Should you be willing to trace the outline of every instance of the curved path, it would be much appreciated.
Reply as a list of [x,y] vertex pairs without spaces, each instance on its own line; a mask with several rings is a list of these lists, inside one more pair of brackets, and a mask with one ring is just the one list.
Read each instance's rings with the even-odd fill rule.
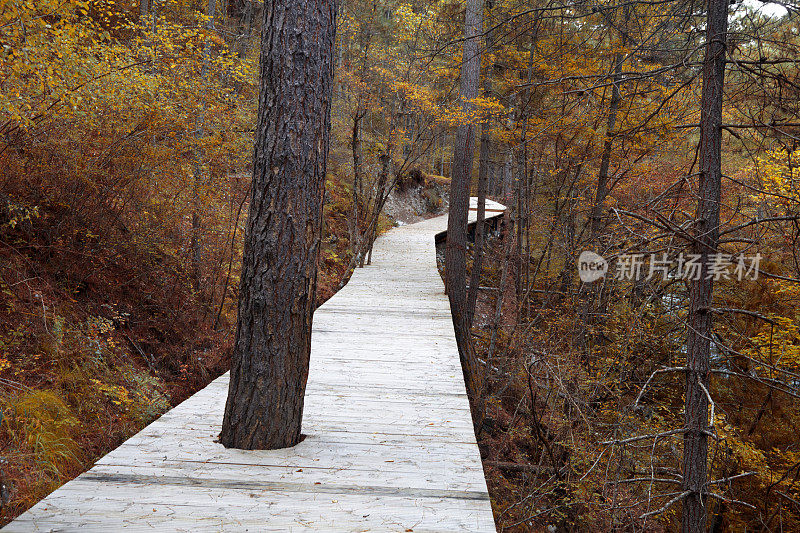
[[[113,532],[125,529],[136,531],[346,531],[483,532],[496,531],[470,415],[448,304],[436,265],[434,236],[446,229],[446,217],[441,217],[394,229],[375,241],[372,265],[357,270],[347,285],[315,312],[303,431],[308,437],[295,448],[273,451],[229,450],[214,442],[220,428],[228,382],[227,373],[167,413],[96,463],[90,470],[64,485],[2,530],[6,532],[52,531]],[[488,209],[503,210],[497,203]]]

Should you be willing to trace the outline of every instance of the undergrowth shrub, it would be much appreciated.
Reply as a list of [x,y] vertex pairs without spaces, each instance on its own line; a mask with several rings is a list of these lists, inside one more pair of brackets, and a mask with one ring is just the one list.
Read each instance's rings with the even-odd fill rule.
[[[43,390],[23,392],[7,399],[6,407],[2,413],[2,428],[9,436],[16,450],[16,455],[29,456],[37,465],[36,488],[34,492],[43,495],[57,487],[81,465],[82,457],[80,444],[75,438],[81,427],[80,422],[62,397],[54,391]],[[11,460],[16,458],[12,455]]]

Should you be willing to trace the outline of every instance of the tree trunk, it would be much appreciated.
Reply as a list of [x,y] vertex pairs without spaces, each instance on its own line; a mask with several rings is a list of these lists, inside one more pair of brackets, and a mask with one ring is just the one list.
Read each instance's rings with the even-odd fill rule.
[[701,102],[701,132],[699,156],[699,196],[696,214],[697,237],[694,246],[694,253],[701,255],[701,277],[691,283],[688,322],[685,421],[683,464],[683,489],[690,492],[683,503],[682,530],[687,533],[705,531],[707,518],[706,505],[707,475],[709,382],[712,317],[710,310],[712,303],[713,279],[706,279],[710,254],[716,252],[719,239],[719,224],[721,193],[721,159],[722,111],[727,28],[727,0],[708,0],[706,41]]
[[509,148],[506,153],[503,168],[501,189],[500,193],[505,200],[507,206],[511,206],[513,175],[513,148]]
[[479,152],[479,176],[478,180],[477,213],[475,236],[473,251],[473,261],[467,301],[467,327],[472,328],[477,302],[478,290],[480,284],[485,250],[485,208],[488,185],[488,171],[489,141],[488,129],[488,122],[483,122]]
[[358,254],[361,247],[360,206],[359,192],[363,178],[363,162],[360,127],[363,115],[357,110],[353,120],[351,144],[353,160],[353,178],[351,215],[349,223],[350,242],[351,252],[354,255]]
[[[473,251],[473,262],[467,299],[467,327],[471,329],[474,320],[485,252],[485,205],[489,187],[490,131],[490,120],[488,116],[482,123],[479,151],[479,172],[478,183],[476,227]],[[484,73],[483,81],[484,97],[489,97],[492,92],[491,68]],[[485,37],[485,47],[488,53],[491,46],[491,32]]]
[[[200,197],[205,188],[206,181],[203,177],[203,165],[204,153],[201,147],[195,151],[194,172],[194,183],[192,221],[192,234],[190,242],[191,252],[191,266],[194,290],[200,291],[202,276],[202,228],[200,210],[203,203]],[[204,43],[204,57],[201,72],[202,85],[207,85],[209,67],[211,59],[211,47],[207,38]],[[206,29],[210,32],[215,31],[216,6],[217,0],[207,0],[207,7],[206,14],[208,18]],[[196,127],[195,134],[197,141],[201,142],[204,136],[205,104],[202,104],[195,122]]]
[[293,446],[301,440],[300,432],[310,353],[311,328],[315,299],[325,177],[329,141],[336,3],[329,0],[284,0],[265,4],[261,51],[261,85],[254,157],[252,195],[243,258],[237,330],[230,375],[230,384],[220,440],[227,447],[250,449],[272,449]]
[[[598,253],[604,253],[604,244],[597,241],[603,228],[603,218],[605,206],[605,200],[609,192],[609,170],[615,136],[614,132],[621,102],[620,82],[622,81],[622,67],[626,57],[621,53],[617,53],[614,58],[614,72],[612,78],[612,92],[610,100],[606,125],[605,137],[598,176],[595,198],[589,217],[589,246],[593,246]],[[592,312],[600,285],[600,281],[582,286],[584,293],[580,297],[583,301],[581,305],[581,322],[576,335],[579,346],[587,360],[591,353],[593,339],[589,334],[589,330],[595,323]],[[627,38],[624,32],[621,45],[625,46]]]
[[397,176],[389,183],[389,177],[392,172],[393,162],[394,141],[390,140],[386,150],[380,157],[381,169],[376,187],[375,197],[366,231],[361,238],[362,247],[360,254],[360,266],[364,267],[365,254],[368,254],[366,258],[366,263],[370,265],[372,248],[376,237],[380,215],[388,197],[394,187],[397,180]]
[[242,60],[246,57],[250,40],[252,27],[253,7],[253,2],[249,0],[244,8],[244,13],[240,23],[240,33],[237,37],[239,41],[238,51],[237,54],[239,59]]
[[[453,159],[445,261],[447,293],[449,297],[455,330],[467,391],[473,403],[472,408],[473,419],[479,428],[482,419],[482,404],[480,398],[482,387],[482,373],[475,354],[467,319],[466,282],[466,246],[469,200],[475,139],[474,124],[468,123],[459,126],[456,133]],[[481,57],[479,47],[482,28],[482,0],[468,0],[466,4],[463,59],[461,74],[461,96],[463,113],[469,117],[474,106],[472,102],[478,95]]]
[[[620,85],[623,80],[622,68],[627,56],[621,51],[614,55],[614,72],[612,78],[612,90],[606,126],[604,146],[602,152],[595,199],[590,215],[590,243],[594,243],[600,232],[606,196],[609,192],[609,170],[615,136],[614,132],[622,99]],[[626,4],[623,8],[623,20],[619,29],[620,35],[620,46],[623,50],[628,45],[628,27],[630,16],[630,8]]]
[[[234,8],[235,14],[240,17],[237,26],[238,27],[236,40],[238,49],[237,56],[240,61],[245,59],[249,50],[250,41],[252,32],[253,6],[253,1],[242,2],[240,0]],[[238,78],[234,83],[234,91],[237,95],[241,93],[242,83]]]
[[602,220],[605,201],[609,191],[609,170],[614,139],[614,131],[621,100],[621,93],[619,85],[622,75],[622,68],[624,60],[624,54],[618,53],[615,58],[614,74],[612,78],[612,93],[609,108],[609,112],[606,127],[605,138],[598,177],[595,201],[590,214],[590,243],[593,245],[601,230]]
[[390,135],[390,139],[385,152],[379,157],[381,164],[381,170],[375,188],[375,195],[374,202],[370,199],[363,208],[364,217],[366,222],[364,231],[359,233],[359,247],[353,253],[343,276],[337,288],[338,291],[345,286],[356,267],[363,267],[369,252],[371,261],[372,246],[374,241],[381,212],[389,195],[397,180],[397,176],[389,183],[389,176],[391,172],[394,146],[393,135]]
[[140,3],[140,19],[144,19],[149,13],[150,4],[149,0],[141,0]]
[[502,222],[501,233],[502,231],[501,245],[503,250],[503,254],[500,267],[500,279],[499,288],[495,302],[494,316],[492,320],[491,327],[490,339],[487,351],[486,360],[487,369],[491,368],[492,360],[495,348],[500,321],[502,317],[503,305],[503,300],[506,292],[507,278],[508,271],[513,242],[513,235],[511,222],[508,218],[504,216]]
[[472,328],[477,302],[478,290],[481,280],[485,247],[485,207],[488,188],[488,168],[489,146],[488,121],[483,123],[479,152],[479,171],[477,201],[477,211],[475,235],[473,250],[473,262],[467,300],[467,326]]

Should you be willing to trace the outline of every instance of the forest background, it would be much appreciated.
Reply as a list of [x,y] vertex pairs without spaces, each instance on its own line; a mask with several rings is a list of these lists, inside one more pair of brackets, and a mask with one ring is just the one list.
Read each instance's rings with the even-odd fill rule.
[[[688,254],[694,228],[705,15],[702,2],[679,0],[573,2],[510,0],[481,2],[480,94],[465,104],[460,98],[465,5],[461,2],[344,0],[339,6],[331,152],[326,189],[321,301],[330,296],[368,256],[372,238],[392,224],[381,212],[395,191],[416,191],[420,213],[443,207],[458,126],[480,126],[473,186],[510,207],[502,235],[474,245],[470,265],[479,264],[471,335],[485,379],[485,415],[477,430],[499,530],[673,530],[679,522],[688,282],[670,275],[580,284],[576,262],[581,250],[595,250],[611,262],[612,272],[625,254]],[[0,291],[0,480],[3,524],[226,369],[232,338],[258,90],[258,40],[263,3],[245,0],[0,0]],[[800,530],[800,452],[798,440],[800,377],[798,141],[800,137],[799,27],[796,4],[759,12],[760,3],[730,6],[724,106],[722,252],[762,257],[756,279],[721,278],[714,288],[709,466],[714,496],[709,498],[708,526],[715,530]]]

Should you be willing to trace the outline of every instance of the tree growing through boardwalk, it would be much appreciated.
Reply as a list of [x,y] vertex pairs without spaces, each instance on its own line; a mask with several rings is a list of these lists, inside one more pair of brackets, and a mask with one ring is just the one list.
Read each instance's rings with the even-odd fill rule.
[[220,441],[224,446],[247,449],[273,449],[296,445],[301,439],[300,432],[310,353],[311,325],[314,310],[324,188],[329,140],[336,7],[335,0],[271,0],[265,4],[262,35],[260,94],[255,144],[251,205],[243,258],[238,321],[228,395]]
[[[479,422],[481,417],[482,376],[471,340],[468,319],[466,281],[466,244],[470,187],[475,143],[475,125],[469,120],[458,126],[455,138],[446,248],[446,283],[467,391],[473,403],[473,419]],[[461,88],[462,110],[467,117],[474,108],[474,100],[478,97],[481,57],[479,49],[483,15],[483,2],[479,0],[468,0],[466,4],[463,57],[461,72]]]

